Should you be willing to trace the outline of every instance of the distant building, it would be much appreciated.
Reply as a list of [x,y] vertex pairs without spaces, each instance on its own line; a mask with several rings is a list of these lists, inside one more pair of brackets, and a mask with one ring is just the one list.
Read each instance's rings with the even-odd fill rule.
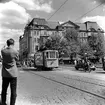
[[100,31],[101,34],[105,33],[104,32],[99,25],[95,22],[88,21],[84,23],[74,23],[70,21],[66,21],[68,22],[65,22],[59,25],[61,26],[58,27],[62,28],[62,32],[63,32],[67,31],[65,30],[71,28],[72,29],[73,28],[77,30],[78,34],[78,38],[81,43],[82,44],[86,44],[88,41],[88,37],[92,35],[93,33],[96,34]]
[[98,27],[100,26],[95,22],[88,21],[84,23],[76,23],[79,27],[80,25],[78,36],[78,38],[81,43],[82,44],[86,44],[88,41],[88,37],[92,35],[93,34],[98,34],[99,31],[102,35],[104,32],[101,28],[102,27]]

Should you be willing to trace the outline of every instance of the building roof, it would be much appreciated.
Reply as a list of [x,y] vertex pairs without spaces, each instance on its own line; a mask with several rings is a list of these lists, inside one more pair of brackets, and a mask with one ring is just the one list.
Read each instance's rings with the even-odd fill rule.
[[79,28],[80,31],[89,31],[93,30],[94,31],[98,31],[99,29],[103,32],[104,32],[100,26],[99,28],[99,25],[95,22],[88,21],[84,23],[74,23],[71,21],[70,20],[61,24],[58,22],[48,21],[43,18],[33,18],[32,20],[28,25],[28,26],[32,25],[36,25],[45,26],[43,27],[51,29],[55,29],[58,27],[56,26],[67,27],[72,27]]
[[55,29],[59,24],[60,26],[59,22],[47,21],[45,19],[41,18],[33,18],[31,22],[30,21],[29,25],[34,24],[35,25],[46,26],[51,29]]
[[33,18],[32,22],[31,20],[32,24],[43,25],[47,24],[47,21],[45,19],[41,18]]
[[46,24],[49,28],[54,29],[58,26],[60,25],[59,22],[47,21],[47,24]]
[[103,29],[95,22],[87,21],[84,23],[75,23],[79,26],[80,26],[79,30],[82,31],[98,31],[99,29],[103,32],[104,32]]
[[92,28],[96,30],[97,31],[99,29],[101,29],[97,23],[95,22],[88,21],[84,23],[87,25],[87,30],[91,29]]
[[75,26],[73,27],[79,28],[79,26],[71,21],[70,20],[66,22],[65,22],[59,25],[62,26],[66,26],[70,27]]
[[75,23],[79,26],[80,26],[79,30],[85,30],[86,32],[86,25],[83,23]]

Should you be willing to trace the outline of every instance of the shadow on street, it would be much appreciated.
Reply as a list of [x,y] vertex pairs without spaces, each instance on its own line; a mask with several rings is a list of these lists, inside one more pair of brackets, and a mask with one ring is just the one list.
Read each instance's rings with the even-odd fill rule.
[[21,70],[28,71],[36,71],[34,72],[38,71],[36,72],[43,71],[51,71],[51,69],[38,68],[24,68]]
[[105,74],[105,71],[100,71],[102,72],[95,72],[98,74]]

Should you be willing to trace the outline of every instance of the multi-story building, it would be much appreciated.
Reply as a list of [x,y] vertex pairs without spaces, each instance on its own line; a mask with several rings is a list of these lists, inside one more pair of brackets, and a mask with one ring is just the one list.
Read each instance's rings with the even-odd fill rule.
[[80,26],[78,36],[79,41],[83,44],[87,44],[88,40],[88,37],[92,35],[92,34],[96,34],[97,35],[100,31],[100,35],[101,34],[105,35],[103,33],[105,32],[100,28],[102,27],[98,27],[100,26],[95,22],[88,21],[84,23],[75,23]]
[[26,57],[27,57],[27,55],[29,50],[28,39],[29,41],[28,33],[28,31],[26,35],[22,34],[24,35],[20,36],[19,41],[19,51],[20,59],[22,59]]
[[59,22],[46,21],[45,19],[41,18],[35,18],[28,24],[27,24],[24,30],[24,34],[22,36],[21,35],[19,40],[20,46],[20,53],[21,59],[23,56],[23,58],[27,56],[28,57],[33,56],[34,54],[39,48],[46,40],[50,35],[53,35],[57,33],[58,34],[62,34],[62,30],[58,29],[59,24],[60,26]]
[[66,21],[68,22],[65,22],[61,24],[60,25],[61,29],[62,27],[62,32],[65,32],[66,29],[71,28],[72,29],[73,28],[77,30],[78,34],[78,39],[82,44],[86,44],[88,41],[88,37],[92,35],[93,33],[96,34],[100,31],[101,34],[105,33],[104,32],[99,26],[96,22],[86,21],[88,22],[82,23],[74,23],[70,21]]
[[24,30],[24,34],[22,36],[21,35],[19,40],[20,46],[20,55],[21,59],[27,57],[33,56],[34,54],[39,48],[46,40],[49,36],[59,34],[62,36],[65,32],[66,29],[71,28],[71,29],[73,28],[77,30],[78,32],[78,38],[82,44],[86,44],[88,41],[88,36],[91,36],[92,32],[93,33],[97,34],[99,31],[99,29],[102,34],[103,34],[103,30],[100,28],[96,22],[90,22],[88,21],[84,23],[74,23],[70,21],[65,22],[61,24],[58,23],[60,22],[53,22],[44,20],[46,19],[40,18],[33,18],[31,22],[27,24]]

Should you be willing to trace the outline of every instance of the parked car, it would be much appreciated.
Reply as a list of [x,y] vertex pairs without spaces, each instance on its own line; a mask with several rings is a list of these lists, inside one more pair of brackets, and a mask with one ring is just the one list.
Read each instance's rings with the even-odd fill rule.
[[95,66],[94,68],[91,67],[93,67],[89,61],[86,61],[82,59],[78,59],[80,60],[75,60],[75,69],[78,70],[81,68],[86,72],[87,71],[91,72],[89,71],[94,70],[95,70]]

